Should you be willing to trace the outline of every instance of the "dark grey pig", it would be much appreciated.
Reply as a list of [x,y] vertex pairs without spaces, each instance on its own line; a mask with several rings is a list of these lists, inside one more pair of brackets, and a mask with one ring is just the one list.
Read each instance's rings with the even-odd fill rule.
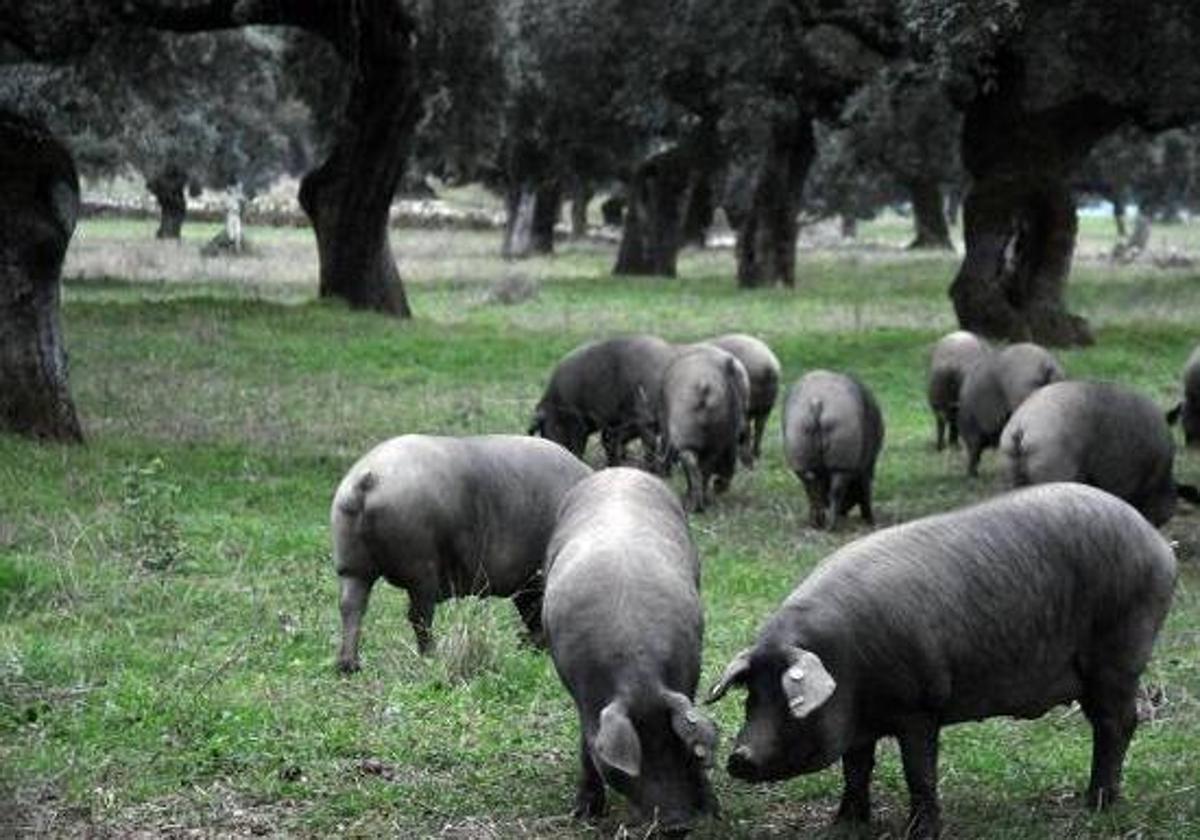
[[671,831],[686,830],[698,816],[718,810],[705,773],[718,745],[716,727],[692,705],[700,671],[703,619],[699,589],[699,562],[679,500],[662,480],[636,469],[616,468],[596,473],[571,490],[563,502],[548,550],[543,616],[552,660],[579,713],[581,774],[574,810],[575,817],[597,816],[605,809],[605,781],[629,798],[640,815]]
[[783,442],[788,465],[802,481],[809,499],[811,527],[836,527],[839,518],[858,504],[865,521],[874,524],[871,496],[875,464],[884,439],[884,424],[878,405],[870,390],[855,377],[825,370],[816,370],[805,375],[792,386],[785,400],[783,411]]
[[409,593],[409,616],[421,654],[430,651],[435,604],[450,597],[473,595],[511,596],[533,639],[540,638],[541,589],[540,571],[558,506],[567,490],[592,472],[586,465],[553,442],[518,436],[491,436],[460,438],[409,435],[388,440],[370,451],[349,470],[336,491],[331,512],[333,558],[341,583],[342,644],[337,665],[344,673],[359,669],[358,647],[361,622],[373,584],[380,576]]
[[967,470],[970,476],[977,475],[980,456],[985,448],[997,446],[1004,426],[1015,409],[1036,389],[1064,378],[1064,373],[1058,362],[1047,350],[1033,343],[1018,343],[988,355],[968,371],[961,388],[958,418],[959,430],[966,447],[968,459]]
[[1162,413],[1151,399],[1122,386],[1102,382],[1071,381],[1054,383],[1037,390],[1019,406],[1002,431],[1000,450],[1005,459],[1010,482],[1015,486],[1061,481],[1077,481],[1099,487],[1131,503],[1156,527],[1171,519],[1179,495],[1194,500],[1200,496],[1194,487],[1177,485],[1173,477],[1174,443]]
[[536,408],[529,432],[557,442],[579,458],[583,456],[589,436],[598,430],[609,466],[620,464],[625,456],[625,445],[636,438],[642,441],[646,459],[653,462],[655,455],[657,410],[654,404],[663,372],[677,352],[671,344],[653,335],[634,335],[590,342],[570,352],[558,363]]
[[934,838],[941,827],[936,781],[939,728],[994,716],[1037,718],[1057,704],[1078,700],[1093,729],[1093,761],[1087,800],[1092,807],[1106,805],[1118,797],[1124,756],[1137,722],[1135,699],[1138,680],[1169,606],[1176,577],[1176,560],[1166,541],[1129,504],[1100,490],[1080,484],[1060,483],[1020,489],[974,506],[883,530],[845,546],[821,563],[764,625],[754,646],[735,657],[709,697],[716,701],[734,684],[748,688],[745,722],[728,763],[730,774],[748,781],[777,780],[822,769],[841,758],[845,783],[838,820],[869,821],[869,790],[876,741],[889,735],[898,739],[910,800],[909,837]]
[[1191,447],[1200,444],[1200,346],[1193,350],[1186,363],[1182,374],[1184,397],[1167,415],[1168,422],[1173,425],[1177,422],[1181,422],[1186,444]]
[[741,362],[749,377],[749,400],[747,406],[748,431],[741,455],[743,464],[751,468],[761,453],[761,442],[769,416],[774,407],[778,394],[781,376],[781,366],[778,359],[767,344],[754,336],[738,333],[731,333],[711,339],[707,342],[732,354]]
[[712,487],[718,494],[727,490],[736,469],[739,446],[745,439],[745,409],[749,396],[749,378],[744,368],[734,355],[713,346],[699,344],[683,348],[663,373],[658,401],[660,437],[659,447],[667,471],[678,459],[682,464],[687,483],[686,506],[689,511],[702,512],[709,502],[709,478],[716,476]]
[[950,446],[958,446],[958,414],[960,391],[966,373],[991,351],[987,343],[972,332],[959,330],[942,337],[934,346],[931,352],[927,388],[928,402],[935,416],[936,426],[936,448],[940,451],[944,448],[947,438]]

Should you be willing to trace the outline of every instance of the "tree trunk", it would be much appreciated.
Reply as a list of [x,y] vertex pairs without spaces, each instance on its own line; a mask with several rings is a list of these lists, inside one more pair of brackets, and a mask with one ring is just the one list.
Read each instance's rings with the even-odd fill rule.
[[588,207],[593,196],[593,192],[591,186],[582,180],[578,180],[572,191],[570,220],[571,224],[571,237],[576,240],[586,237],[588,230]]
[[1046,178],[1035,184],[986,180],[976,183],[968,193],[964,205],[965,257],[950,292],[961,327],[984,335],[1014,341],[1030,340],[1052,346],[1088,345],[1094,341],[1085,320],[1066,311],[1063,298],[1073,255],[1077,229],[1074,200],[1066,180]]
[[991,338],[1014,341],[1029,340],[1053,346],[1088,345],[1094,341],[1086,321],[1066,309],[1065,293],[1075,245],[1078,222],[1068,176],[1097,141],[1127,118],[1122,110],[1086,97],[1043,111],[1026,111],[1024,70],[1011,56],[1000,63],[995,88],[971,102],[964,119],[961,146],[964,165],[972,179],[963,208],[965,254],[949,291],[961,326]]
[[841,214],[840,221],[840,231],[843,239],[856,239],[858,230],[858,218],[851,213]]
[[188,181],[186,173],[174,166],[168,166],[147,181],[147,188],[154,196],[160,208],[160,223],[155,237],[159,239],[180,239],[182,225],[185,219],[187,209],[185,191]]
[[739,288],[751,288],[780,283],[790,287],[795,285],[795,261],[798,230],[797,217],[805,180],[816,152],[811,118],[802,118],[777,125],[773,128],[771,140],[757,173],[750,207],[739,227],[737,246],[737,279]]
[[697,172],[693,174],[683,222],[683,242],[702,249],[707,244],[707,233],[713,223],[715,211],[715,199],[711,178],[707,173]]
[[42,125],[0,111],[0,429],[42,439],[81,442],[82,432],[67,382],[67,358],[60,326],[60,274],[65,251],[74,229],[79,203],[78,181],[70,153]]
[[356,22],[369,21],[369,27],[360,30],[352,45],[354,83],[333,151],[325,162],[302,179],[299,201],[314,226],[320,262],[320,296],[342,298],[354,308],[378,310],[404,318],[412,316],[387,237],[390,206],[404,173],[420,105],[413,62],[413,23],[399,5],[386,2],[373,3],[374,12]]
[[532,223],[532,249],[534,253],[549,254],[553,252],[554,240],[554,231],[561,215],[562,203],[561,189],[557,181],[548,181],[539,185],[535,194]]
[[915,228],[915,239],[909,244],[908,249],[934,249],[953,250],[945,214],[941,190],[936,180],[930,179],[918,179],[909,182],[907,186],[911,198]]
[[1117,233],[1118,240],[1124,240],[1127,234],[1126,217],[1126,204],[1120,197],[1113,197],[1111,201],[1113,209],[1113,217]]
[[510,188],[506,196],[506,219],[504,237],[502,247],[502,254],[505,259],[520,259],[530,256],[533,252],[533,229],[537,194],[531,185],[524,184],[519,187]]
[[682,223],[689,185],[689,170],[684,152],[677,148],[652,156],[637,169],[628,190],[624,224],[616,265],[613,270],[614,275],[657,275],[673,277],[676,273],[676,258],[681,245]]

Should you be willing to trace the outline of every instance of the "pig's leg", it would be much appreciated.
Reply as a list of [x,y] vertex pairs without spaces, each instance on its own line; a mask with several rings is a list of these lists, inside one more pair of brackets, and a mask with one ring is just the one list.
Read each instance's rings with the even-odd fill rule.
[[964,441],[967,452],[967,473],[969,477],[978,477],[978,467],[983,446],[982,441],[973,437],[969,439],[964,437]]
[[953,448],[957,448],[959,444],[959,432],[957,420],[956,409],[947,416],[948,434],[948,443]]
[[947,424],[945,418],[940,414],[936,414],[936,447],[937,451],[943,451],[945,444],[945,436]]
[[531,584],[513,595],[513,602],[527,630],[528,642],[537,647],[545,647],[545,636],[542,625],[542,609],[543,593],[542,589]]
[[1091,776],[1086,798],[1088,807],[1094,809],[1106,807],[1119,798],[1123,761],[1130,741],[1137,724],[1135,693],[1136,681],[1122,674],[1101,674],[1089,681],[1081,704],[1093,730],[1093,743]]
[[606,455],[607,465],[611,467],[621,465],[625,455],[621,428],[608,427],[601,430],[601,443]]
[[580,743],[581,775],[572,816],[578,819],[587,819],[603,815],[606,803],[606,796],[603,778],[596,767],[587,745],[585,736],[581,735]]
[[756,461],[761,455],[761,442],[766,428],[767,418],[767,414],[761,414],[754,419],[754,435],[752,453]]
[[342,627],[342,643],[337,662],[338,669],[343,673],[351,673],[360,670],[360,664],[358,651],[362,617],[367,609],[370,592],[375,581],[343,574],[340,578],[341,587],[340,608]]
[[938,729],[937,722],[929,718],[920,717],[910,720],[898,736],[904,774],[910,797],[910,813],[906,836],[912,840],[933,840],[940,833],[940,809],[937,790]]
[[846,512],[848,499],[853,487],[854,481],[849,474],[842,472],[836,472],[831,475],[829,497],[829,531],[835,531],[841,515]]
[[870,822],[870,784],[875,762],[875,741],[866,745],[852,749],[842,756],[844,783],[844,789],[836,820],[840,822]]
[[873,479],[868,477],[860,479],[860,490],[859,505],[864,521],[871,525],[875,524],[871,500]]
[[409,590],[409,599],[408,618],[416,637],[418,651],[422,656],[431,653],[434,645],[432,630],[436,599],[432,593],[415,587]]
[[823,528],[825,524],[826,493],[823,480],[816,477],[805,479],[802,473],[796,473],[800,478],[804,487],[809,501],[810,521],[810,527],[817,529]]
[[685,475],[687,486],[685,506],[689,512],[703,512],[705,503],[705,491],[706,477],[702,475],[697,456],[693,450],[686,450],[681,453],[680,457]]

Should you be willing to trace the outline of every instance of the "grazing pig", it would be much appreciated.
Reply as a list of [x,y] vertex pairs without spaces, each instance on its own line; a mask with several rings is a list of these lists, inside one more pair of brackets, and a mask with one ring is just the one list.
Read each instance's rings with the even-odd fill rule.
[[1098,382],[1072,381],[1053,383],[1036,391],[1018,407],[1002,431],[1000,449],[1006,460],[1009,478],[1014,486],[1061,481],[1077,481],[1101,488],[1131,503],[1155,526],[1164,524],[1173,515],[1178,497],[1200,498],[1196,488],[1177,485],[1173,477],[1174,444],[1168,427],[1158,407],[1147,397],[1119,385]]
[[865,522],[874,524],[871,495],[875,465],[884,437],[883,421],[877,402],[869,389],[853,376],[822,370],[807,373],[792,386],[785,400],[783,412],[783,442],[788,465],[802,481],[809,499],[811,526],[823,528],[827,520],[831,530],[836,528],[839,518],[858,504]]
[[952,447],[958,445],[958,413],[960,390],[966,373],[991,351],[987,343],[975,334],[963,329],[946,335],[935,344],[931,352],[927,388],[928,402],[935,416],[936,426],[936,449],[942,451],[947,440]]
[[1200,347],[1196,347],[1187,360],[1182,374],[1184,394],[1183,399],[1167,413],[1168,423],[1172,425],[1181,421],[1186,445],[1193,446],[1200,444]]
[[1043,348],[1033,343],[1018,343],[988,355],[968,371],[961,386],[958,416],[959,430],[966,447],[968,458],[967,471],[970,476],[977,476],[980,456],[984,449],[998,445],[1001,432],[1013,411],[1036,389],[1064,378],[1063,370],[1053,356]]
[[885,529],[843,547],[820,564],[764,625],[754,646],[736,656],[710,694],[710,703],[735,684],[747,687],[746,719],[727,765],[732,776],[749,781],[770,781],[819,770],[841,758],[845,784],[837,820],[869,821],[869,791],[876,741],[890,735],[898,739],[910,800],[909,837],[934,838],[940,828],[937,758],[940,727],[995,716],[1037,718],[1058,704],[1079,700],[1093,731],[1092,773],[1086,801],[1092,806],[1105,806],[1118,796],[1124,756],[1135,727],[1137,682],[1171,602],[1177,564],[1168,543],[1127,503],[1099,489],[1062,482],[1021,489],[971,507]]
[[712,488],[719,494],[727,490],[736,468],[738,450],[745,432],[745,409],[749,396],[749,379],[743,366],[732,354],[710,345],[701,344],[683,348],[663,373],[658,401],[660,438],[663,468],[668,471],[677,459],[682,462],[687,484],[686,506],[689,511],[702,512],[709,502],[708,486],[710,477],[717,476]]
[[699,588],[699,562],[679,500],[661,479],[636,469],[618,468],[601,471],[575,486],[563,501],[547,554],[544,623],[553,662],[579,713],[581,774],[573,815],[581,818],[599,815],[605,807],[605,781],[629,798],[637,811],[669,831],[686,830],[697,816],[718,810],[705,773],[718,745],[716,727],[692,705],[700,672],[703,620]]
[[422,654],[431,649],[435,604],[450,597],[472,595],[511,596],[534,641],[540,638],[542,584],[540,572],[558,504],[568,489],[592,472],[587,466],[555,443],[521,436],[489,436],[460,438],[408,435],[387,440],[369,452],[350,469],[338,487],[332,504],[331,525],[335,568],[340,579],[343,638],[337,666],[345,673],[359,669],[358,646],[361,622],[373,584],[381,576],[409,593],[409,618]]
[[711,339],[707,342],[732,354],[742,363],[749,377],[749,400],[747,406],[748,429],[741,456],[744,466],[752,467],[761,454],[761,442],[768,418],[777,399],[781,374],[780,362],[767,344],[759,339],[746,334],[732,333]]
[[590,342],[570,352],[558,363],[536,408],[529,432],[559,443],[577,457],[583,457],[589,435],[598,430],[609,466],[619,465],[625,457],[625,446],[630,440],[641,439],[648,463],[655,459],[656,411],[653,400],[657,395],[662,374],[677,352],[669,343],[653,335],[634,335]]

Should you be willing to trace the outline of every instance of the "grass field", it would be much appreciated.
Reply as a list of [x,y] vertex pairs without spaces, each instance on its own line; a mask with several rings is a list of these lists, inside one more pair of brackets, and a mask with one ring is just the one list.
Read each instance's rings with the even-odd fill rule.
[[[553,258],[503,264],[496,234],[400,233],[395,246],[418,318],[407,325],[314,301],[315,250],[307,230],[249,230],[259,255],[245,260],[201,260],[194,249],[211,231],[192,225],[183,245],[155,243],[150,222],[85,222],[67,260],[64,313],[73,388],[89,439],[85,447],[60,448],[0,437],[0,835],[318,835],[642,837],[620,797],[599,825],[578,825],[567,818],[577,774],[575,713],[545,654],[520,646],[516,613],[508,602],[463,600],[438,609],[439,655],[426,661],[415,655],[402,593],[380,583],[366,621],[361,674],[343,679],[332,668],[339,623],[327,530],[328,501],[341,474],[369,445],[398,433],[522,432],[549,370],[562,352],[595,335],[646,329],[680,342],[736,328],[759,334],[775,348],[789,380],[818,365],[853,370],[876,390],[888,431],[877,483],[877,514],[884,525],[980,499],[1003,489],[993,453],[985,456],[981,479],[967,481],[960,453],[935,453],[923,386],[926,348],[954,324],[945,293],[955,258],[905,254],[903,219],[864,226],[861,245],[802,252],[798,289],[738,293],[729,252],[686,253],[679,279],[612,280],[610,245],[567,245]],[[1126,801],[1100,816],[1086,813],[1075,796],[1086,785],[1091,733],[1078,710],[1062,708],[1033,723],[998,719],[944,731],[940,782],[948,836],[972,838],[1200,838],[1200,512],[1186,507],[1164,530],[1178,545],[1182,571],[1176,601],[1145,681],[1160,702],[1136,736],[1127,762]],[[776,416],[758,470],[738,473],[730,493],[691,525],[702,556],[707,625],[703,687],[820,557],[865,531],[856,519],[836,537],[808,530],[801,486],[784,468]],[[1198,336],[1200,275],[1141,266],[1117,268],[1085,255],[1107,251],[1108,220],[1086,219],[1071,303],[1097,327],[1096,347],[1060,354],[1071,375],[1132,382],[1165,406],[1175,400],[1179,368]],[[735,699],[713,707],[724,736],[720,766],[713,772],[725,819],[701,826],[698,837],[824,836],[841,787],[837,769],[763,788],[732,782],[722,763],[742,710]],[[900,837],[907,806],[898,759],[891,745],[881,751],[872,837]],[[488,302],[492,284],[516,277],[535,283],[537,296],[511,307]],[[1200,482],[1200,456],[1182,453],[1178,472]],[[1178,228],[1179,247],[1190,247],[1197,231]]]

